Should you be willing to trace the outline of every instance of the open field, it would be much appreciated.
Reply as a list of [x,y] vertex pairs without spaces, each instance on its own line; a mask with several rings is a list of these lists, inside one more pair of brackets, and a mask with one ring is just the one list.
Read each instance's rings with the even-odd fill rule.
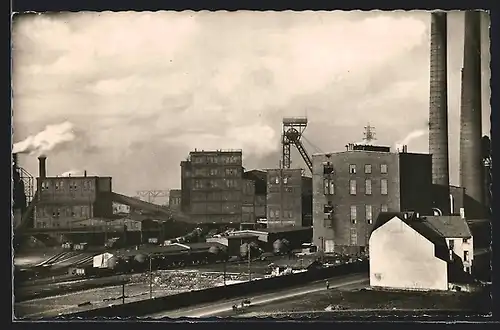
[[310,316],[333,317],[337,314],[344,316],[349,314],[354,315],[358,312],[365,312],[370,311],[375,314],[379,311],[400,311],[405,310],[409,313],[415,311],[426,310],[430,315],[432,310],[466,311],[481,314],[487,314],[491,308],[491,302],[487,291],[473,293],[459,292],[397,292],[379,291],[354,288],[347,286],[339,289],[313,292],[302,296],[268,304],[263,304],[251,306],[243,310],[223,313],[216,315],[223,317],[288,317],[297,318]]
[[[119,285],[105,287],[48,297],[24,301],[15,304],[15,313],[16,317],[25,318],[34,318],[51,317],[59,315],[101,307],[122,302],[122,286]],[[153,273],[152,280],[153,297],[157,297],[174,294],[191,290],[199,290],[210,287],[223,285],[223,274],[219,273],[211,273],[195,271],[158,271]],[[150,289],[149,284],[150,278],[148,273],[138,274],[130,275],[130,283],[126,284],[125,289],[125,302],[131,302],[145,299],[149,299],[149,295]],[[248,279],[248,274],[240,274],[228,273],[226,277],[227,284]],[[77,306],[86,302],[90,303],[85,306]]]

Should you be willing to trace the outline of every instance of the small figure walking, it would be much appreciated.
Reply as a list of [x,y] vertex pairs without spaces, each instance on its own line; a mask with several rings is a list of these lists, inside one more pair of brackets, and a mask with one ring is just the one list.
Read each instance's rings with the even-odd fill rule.
[[326,288],[328,291],[329,287],[329,282],[330,281],[326,280]]

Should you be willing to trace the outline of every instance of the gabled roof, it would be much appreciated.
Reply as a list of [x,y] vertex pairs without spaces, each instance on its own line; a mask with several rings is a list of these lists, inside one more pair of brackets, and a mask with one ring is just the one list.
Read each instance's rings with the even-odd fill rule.
[[438,232],[442,235],[447,238],[468,238],[472,237],[470,229],[465,219],[459,216],[426,216],[425,221]]
[[[381,212],[377,218],[374,224],[372,232],[382,226],[389,221],[396,217],[402,221],[431,242],[435,245],[435,256],[445,261],[449,262],[449,254],[447,245],[444,237],[432,227],[423,219],[417,217],[415,213],[407,212]],[[407,215],[405,220],[405,214]]]

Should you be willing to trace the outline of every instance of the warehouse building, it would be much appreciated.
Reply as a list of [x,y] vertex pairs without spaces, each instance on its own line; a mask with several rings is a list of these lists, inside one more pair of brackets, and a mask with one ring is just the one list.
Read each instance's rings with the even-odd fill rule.
[[313,154],[313,242],[319,249],[328,253],[335,252],[350,254],[357,253],[366,253],[370,233],[373,227],[373,223],[380,212],[416,211],[425,214],[432,214],[432,194],[431,155],[408,153],[405,146],[401,152],[391,152],[389,147],[366,145],[359,145],[349,144],[346,151],[334,153]]

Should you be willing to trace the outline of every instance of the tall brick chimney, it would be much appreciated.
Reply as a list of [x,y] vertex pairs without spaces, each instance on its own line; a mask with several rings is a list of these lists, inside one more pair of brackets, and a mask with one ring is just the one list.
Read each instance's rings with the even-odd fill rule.
[[435,206],[439,208],[445,216],[450,214],[449,187],[449,169],[448,146],[448,125],[447,78],[447,14],[444,12],[433,12],[431,16],[430,79],[429,133],[429,152],[432,156],[432,180],[435,187],[435,197],[434,195]]
[[39,178],[42,179],[46,177],[46,158],[48,158],[44,155],[40,155],[38,158],[39,162]]
[[483,216],[484,198],[483,176],[484,172],[481,150],[482,129],[481,98],[481,29],[480,12],[476,11],[466,11],[464,23],[464,54],[462,74],[461,104],[460,111],[460,185],[465,188],[466,197],[465,204],[465,209],[467,217]]

